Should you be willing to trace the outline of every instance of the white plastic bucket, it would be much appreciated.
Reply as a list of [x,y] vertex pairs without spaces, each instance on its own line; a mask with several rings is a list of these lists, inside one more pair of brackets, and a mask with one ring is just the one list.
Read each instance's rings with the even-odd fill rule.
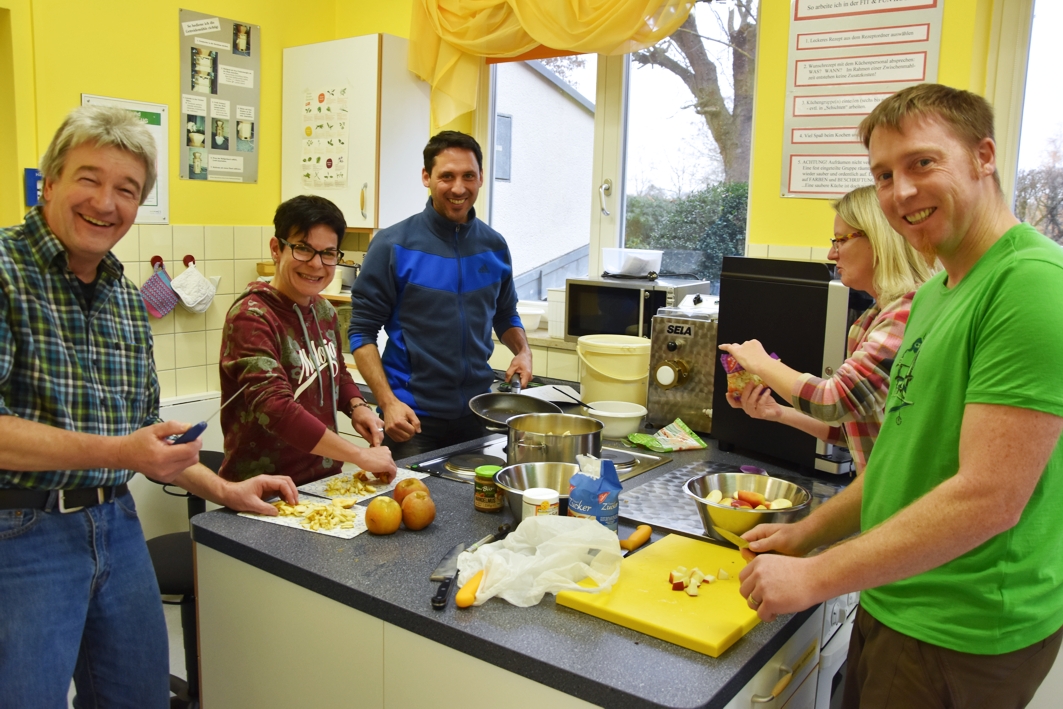
[[577,352],[580,362],[580,399],[590,404],[597,401],[623,401],[646,406],[651,342],[646,338],[624,335],[584,335],[577,340]]

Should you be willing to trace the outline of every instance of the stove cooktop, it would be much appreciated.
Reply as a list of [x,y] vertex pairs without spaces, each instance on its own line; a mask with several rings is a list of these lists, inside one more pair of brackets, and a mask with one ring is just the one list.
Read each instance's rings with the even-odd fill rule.
[[[448,455],[428,460],[418,464],[418,469],[454,476],[471,482],[474,478],[474,469],[482,465],[507,466],[506,450],[507,436],[497,436],[484,443],[473,443],[467,448]],[[620,480],[624,481],[669,462],[672,458],[635,448],[627,448],[623,441],[606,440],[603,445],[601,458],[613,460]]]

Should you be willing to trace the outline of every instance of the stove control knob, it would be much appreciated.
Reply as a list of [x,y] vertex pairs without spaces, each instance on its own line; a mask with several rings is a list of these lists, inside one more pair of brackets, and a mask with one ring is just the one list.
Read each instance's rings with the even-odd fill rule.
[[675,352],[678,348],[679,345],[674,341],[669,341],[666,346],[667,350],[671,352]]
[[689,375],[689,369],[686,363],[681,360],[669,360],[661,363],[655,371],[655,380],[659,387],[663,389],[669,389],[679,385],[683,384]]

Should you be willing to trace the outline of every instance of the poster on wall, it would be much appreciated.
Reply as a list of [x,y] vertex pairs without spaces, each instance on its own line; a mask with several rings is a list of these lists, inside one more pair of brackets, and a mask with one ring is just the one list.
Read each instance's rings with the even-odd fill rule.
[[81,105],[114,106],[134,112],[146,126],[155,140],[157,155],[156,165],[157,179],[153,188],[139,208],[135,224],[167,224],[169,212],[168,197],[168,144],[167,140],[168,120],[168,107],[164,104],[149,103],[85,94],[81,94]]
[[349,87],[338,85],[305,90],[302,107],[303,128],[302,156],[300,165],[302,186],[317,189],[342,188],[347,187],[348,143],[348,102],[351,91]]
[[261,43],[260,26],[183,9],[180,13],[180,138],[180,178],[190,180],[256,183],[258,174]]
[[781,192],[783,197],[836,198],[858,187],[872,183],[866,151],[859,138],[857,128],[862,119],[889,95],[910,85],[937,81],[943,0],[792,0],[783,144]]

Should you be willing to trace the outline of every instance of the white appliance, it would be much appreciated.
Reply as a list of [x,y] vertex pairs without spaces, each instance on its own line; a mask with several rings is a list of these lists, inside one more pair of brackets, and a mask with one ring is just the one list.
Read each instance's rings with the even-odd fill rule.
[[823,632],[815,705],[815,709],[836,709],[840,707],[845,684],[846,662],[851,634],[859,601],[859,591],[825,601],[824,607]]

